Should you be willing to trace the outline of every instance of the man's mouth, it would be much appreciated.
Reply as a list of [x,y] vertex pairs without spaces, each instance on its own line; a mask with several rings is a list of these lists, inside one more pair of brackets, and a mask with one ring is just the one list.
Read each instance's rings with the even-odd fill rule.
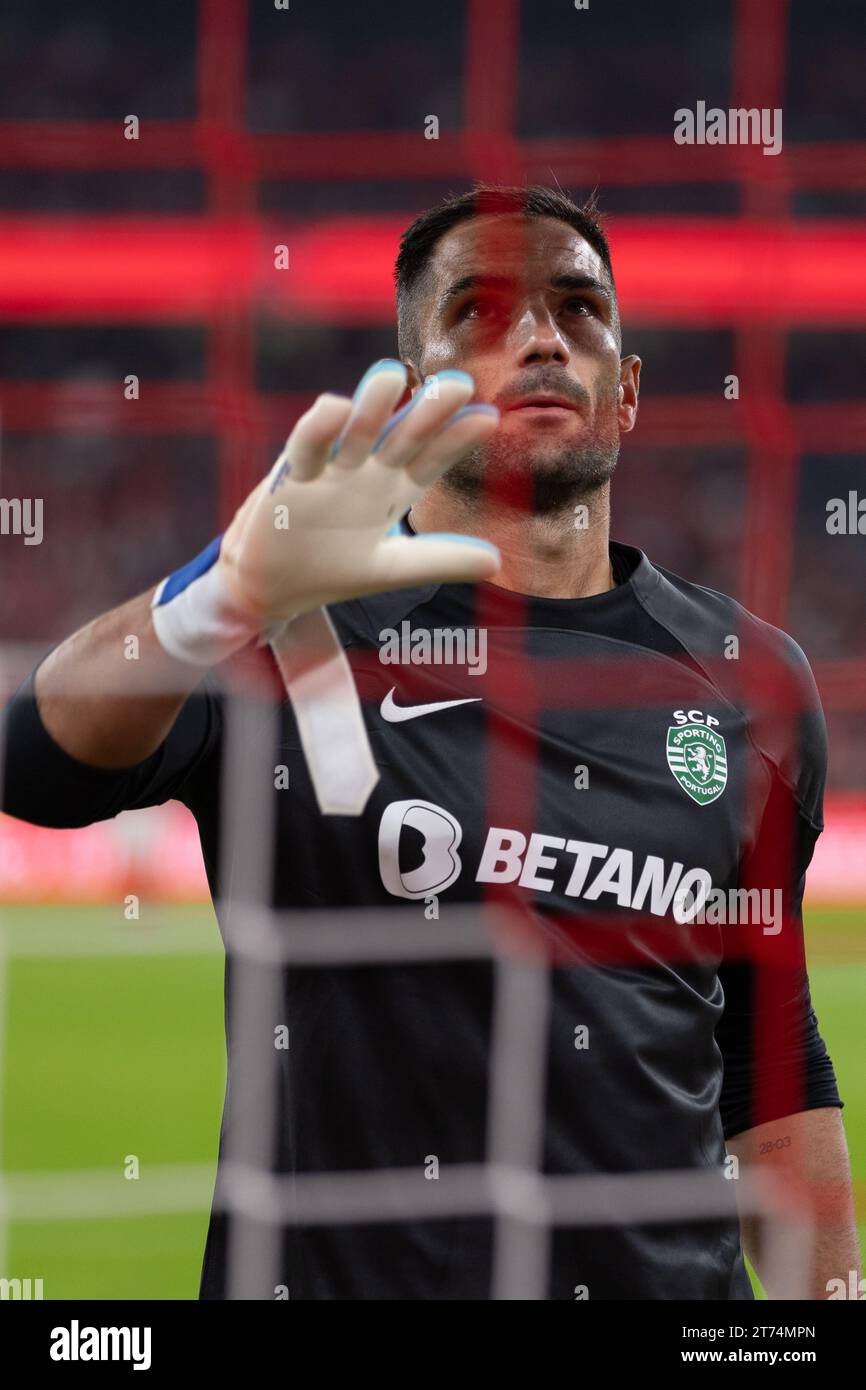
[[528,410],[573,411],[577,408],[575,404],[566,397],[541,393],[527,396],[513,403],[508,410]]

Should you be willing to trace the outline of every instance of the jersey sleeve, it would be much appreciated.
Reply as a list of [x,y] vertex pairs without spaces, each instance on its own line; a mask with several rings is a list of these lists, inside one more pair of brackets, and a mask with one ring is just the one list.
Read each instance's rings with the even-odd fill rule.
[[755,841],[740,861],[740,887],[774,894],[769,901],[780,906],[779,931],[764,932],[766,924],[726,926],[725,957],[719,972],[725,998],[723,1014],[715,1034],[725,1062],[720,1111],[726,1138],[760,1124],[810,1109],[841,1105],[832,1061],[820,1033],[812,1003],[807,968],[802,906],[807,870],[823,825],[823,797],[827,760],[826,725],[812,674],[800,649],[787,638],[786,669],[779,688],[794,696],[775,720],[769,709],[763,724],[770,733],[760,746],[770,773],[770,787]]
[[[723,1058],[724,1072],[719,1106],[724,1135],[728,1138],[766,1122],[811,1109],[843,1106],[830,1056],[819,1029],[805,964],[793,969],[780,968],[775,976],[770,965],[745,959],[726,959],[719,971],[725,999],[723,1014],[715,1033]],[[786,929],[795,941],[795,953],[802,954],[802,918],[799,908]]]
[[75,828],[113,817],[122,811],[157,805],[173,798],[185,801],[185,789],[203,765],[216,756],[220,733],[220,704],[206,681],[186,701],[164,743],[146,760],[122,770],[102,770],[82,763],[65,752],[48,733],[38,709],[32,674],[11,700],[0,720],[0,808],[7,814],[38,825],[56,828]]

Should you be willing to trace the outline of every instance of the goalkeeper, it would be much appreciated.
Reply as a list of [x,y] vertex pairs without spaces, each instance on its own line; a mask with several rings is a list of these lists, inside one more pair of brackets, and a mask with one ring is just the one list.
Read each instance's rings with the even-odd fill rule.
[[[11,703],[4,808],[35,823],[76,826],[176,796],[196,815],[212,891],[224,926],[238,876],[224,822],[224,704],[201,671],[253,643],[270,644],[289,691],[270,764],[288,764],[289,790],[262,789],[277,828],[272,901],[277,908],[327,909],[413,905],[435,935],[453,905],[506,899],[528,919],[552,958],[542,1124],[531,1162],[548,1175],[720,1173],[729,1153],[745,1165],[786,1165],[827,1199],[807,1283],[814,1299],[858,1267],[849,1166],[834,1071],[811,1005],[800,914],[805,875],[821,826],[827,738],[813,677],[797,644],[726,597],[657,568],[643,552],[610,540],[610,492],[621,436],[636,424],[640,360],[623,351],[610,251],[594,211],[546,188],[463,194],[420,216],[404,234],[397,266],[400,358],[372,368],[353,401],[323,395],[293,431],[281,457],[217,542],[146,595],[96,621],[55,650]],[[488,1096],[496,982],[491,963],[468,958],[404,961],[397,930],[393,963],[294,967],[281,973],[273,1013],[241,1033],[228,991],[229,1076],[220,1161],[236,1143],[278,1173],[414,1173],[425,1212],[308,1224],[284,1211],[276,1266],[244,1267],[244,1297],[274,1298],[274,1282],[293,1298],[487,1299],[491,1291],[495,1236],[489,1210],[432,1215],[432,1190],[447,1203],[451,1170],[488,1159]],[[751,1299],[743,1252],[772,1284],[758,1225],[728,1217],[558,1227],[551,1235],[545,1295],[557,1299]],[[235,1228],[219,1181],[201,1281],[204,1298],[234,1296]],[[773,919],[698,927],[691,916],[712,891],[726,897],[744,887],[783,905]],[[388,665],[382,644],[407,633],[417,661]],[[278,1106],[274,1146],[254,1145],[270,1097]],[[525,676],[539,662],[547,672],[528,715]],[[440,662],[431,635],[466,638]],[[481,630],[485,661],[461,661]],[[140,636],[139,661],[123,659],[128,634]],[[292,1045],[275,1053],[273,1036],[289,1024]],[[741,658],[724,659],[735,634]]]

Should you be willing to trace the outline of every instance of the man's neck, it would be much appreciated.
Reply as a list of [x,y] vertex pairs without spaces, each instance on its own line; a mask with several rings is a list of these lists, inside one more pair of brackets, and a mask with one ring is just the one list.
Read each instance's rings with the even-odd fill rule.
[[502,556],[502,566],[491,582],[506,589],[533,596],[555,598],[580,598],[606,592],[616,586],[609,557],[609,489],[601,488],[577,510],[571,506],[556,513],[540,515],[518,511],[485,498],[469,501],[450,492],[440,482],[426,492],[409,513],[409,522],[417,532],[445,531],[478,536],[498,546]]

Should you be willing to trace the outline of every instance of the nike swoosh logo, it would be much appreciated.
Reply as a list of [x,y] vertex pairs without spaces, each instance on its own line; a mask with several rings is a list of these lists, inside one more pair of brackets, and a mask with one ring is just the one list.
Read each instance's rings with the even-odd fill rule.
[[468,703],[479,702],[483,697],[471,697],[404,707],[397,706],[394,702],[394,693],[397,687],[392,687],[381,703],[380,712],[383,718],[388,722],[402,722]]

